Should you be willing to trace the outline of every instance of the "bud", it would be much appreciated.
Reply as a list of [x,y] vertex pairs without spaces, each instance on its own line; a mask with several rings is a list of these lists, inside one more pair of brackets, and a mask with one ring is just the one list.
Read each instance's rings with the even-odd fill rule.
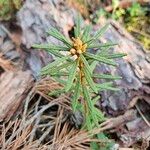
[[78,66],[77,69],[78,73],[80,70],[80,68]]
[[73,59],[71,60],[75,60],[79,57],[77,55],[73,55],[71,58]]
[[71,54],[76,54],[76,50],[73,48],[71,48],[70,51]]
[[83,52],[79,49],[78,51],[77,49],[77,53],[80,54]]

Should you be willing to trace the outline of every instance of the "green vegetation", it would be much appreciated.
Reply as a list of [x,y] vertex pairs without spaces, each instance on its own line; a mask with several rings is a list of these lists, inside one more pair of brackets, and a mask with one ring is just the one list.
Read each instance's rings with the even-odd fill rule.
[[[105,119],[104,115],[99,109],[95,107],[96,102],[101,98],[95,95],[100,91],[107,90],[117,91],[118,89],[114,87],[112,82],[106,82],[99,84],[94,81],[94,79],[110,79],[108,81],[121,78],[118,76],[114,76],[110,74],[94,74],[94,70],[97,64],[100,63],[110,65],[115,67],[117,65],[113,59],[118,58],[125,56],[125,54],[110,54],[108,49],[116,44],[111,42],[103,44],[98,44],[99,37],[103,35],[109,26],[108,24],[99,30],[98,30],[92,37],[90,33],[91,29],[90,25],[85,26],[83,30],[81,28],[81,17],[80,15],[76,21],[76,25],[74,29],[74,36],[71,40],[65,37],[55,28],[51,28],[47,33],[57,39],[63,43],[63,45],[45,44],[36,44],[32,47],[39,49],[43,49],[54,55],[57,58],[53,62],[44,67],[41,71],[41,75],[49,75],[62,84],[64,88],[61,90],[56,91],[56,93],[49,93],[50,95],[67,92],[71,94],[72,100],[72,106],[73,112],[79,111],[83,114],[85,119],[84,123],[82,127],[83,128],[89,131],[95,127],[99,127],[99,123],[103,122]],[[98,49],[97,50],[96,54],[93,54],[88,51],[92,48]],[[95,143],[91,143],[92,147],[96,147]],[[100,137],[105,135],[101,134],[96,136]]]
[[0,0],[0,20],[5,20],[6,21],[12,18],[16,12],[18,10],[19,10],[22,4],[22,0]]
[[129,17],[125,17],[124,20],[126,29],[133,34],[133,36],[143,43],[144,47],[149,50],[150,50],[150,21],[148,14],[147,16],[148,9],[144,8],[138,3],[133,3],[133,4],[129,9],[128,7],[127,11],[129,15]]
[[117,20],[122,23],[129,32],[131,32],[131,34],[143,44],[146,49],[150,50],[150,35],[149,37],[150,31],[150,24],[149,13],[147,8],[141,5],[137,2],[132,3],[132,5],[126,9],[120,8],[119,5],[119,1],[117,0],[112,0],[112,5],[113,9],[111,14],[103,9],[101,9],[96,12],[96,17],[92,20],[96,23],[97,22],[99,17],[102,16],[106,17],[107,18],[112,18],[116,20]]

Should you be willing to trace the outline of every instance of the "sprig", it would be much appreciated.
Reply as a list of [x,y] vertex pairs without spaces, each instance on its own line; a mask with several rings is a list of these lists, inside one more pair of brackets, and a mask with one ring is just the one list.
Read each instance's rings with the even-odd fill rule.
[[[74,29],[74,35],[76,36],[71,39],[66,38],[64,35],[55,28],[50,28],[47,33],[51,36],[62,42],[63,45],[45,44],[37,44],[33,45],[34,48],[39,49],[43,49],[47,51],[55,56],[55,61],[54,61],[46,66],[41,70],[41,75],[50,75],[64,86],[64,89],[56,91],[57,92],[51,94],[66,92],[70,93],[72,97],[72,105],[73,111],[81,111],[85,116],[85,121],[84,126],[89,130],[96,126],[105,119],[104,115],[95,107],[96,102],[100,98],[93,99],[93,95],[98,93],[99,91],[108,90],[117,91],[119,88],[114,87],[112,82],[105,82],[100,84],[96,83],[94,79],[108,79],[109,81],[121,79],[122,78],[118,76],[114,76],[110,74],[94,74],[94,70],[97,64],[100,63],[113,66],[118,66],[114,60],[114,59],[122,57],[127,55],[123,53],[109,54],[109,48],[117,44],[110,42],[99,44],[98,40],[100,36],[101,36],[105,33],[109,26],[109,24],[107,24],[97,31],[93,37],[90,33],[91,29],[91,25],[86,26],[82,31],[81,24],[81,16],[79,15],[75,22],[77,23]],[[94,54],[90,52],[89,53],[89,49],[94,49],[98,51]],[[84,107],[78,107],[81,103]]]

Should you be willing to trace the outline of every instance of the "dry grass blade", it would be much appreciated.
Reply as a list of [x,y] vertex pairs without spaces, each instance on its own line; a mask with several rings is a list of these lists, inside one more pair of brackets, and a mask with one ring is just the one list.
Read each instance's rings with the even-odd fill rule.
[[90,142],[95,141],[98,143],[105,143],[106,141],[97,140],[92,138],[94,133],[98,133],[104,129],[98,130],[94,129],[92,134],[86,131],[82,130],[78,130],[73,127],[70,123],[68,119],[68,113],[71,109],[70,104],[70,100],[68,96],[63,94],[57,97],[51,97],[46,94],[50,91],[48,90],[54,90],[61,87],[60,85],[52,80],[45,78],[40,81],[31,91],[26,99],[24,106],[24,112],[20,114],[20,118],[3,125],[1,129],[0,144],[0,149],[11,150],[23,149],[24,150],[28,149],[29,150],[45,150],[49,149],[54,150],[64,150],[62,149],[71,150],[83,150],[90,149]]
[[[56,122],[61,122],[60,121],[60,120],[56,121],[58,120],[55,118],[60,118],[58,109],[62,111],[61,115],[61,121],[64,122],[66,117],[66,114],[64,117],[64,109],[67,110],[71,110],[70,106],[69,105],[69,98],[65,95],[60,96],[62,97],[54,98],[46,95],[49,91],[50,90],[54,90],[62,87],[57,83],[52,80],[50,80],[46,78],[46,79],[41,80],[31,91],[28,95],[25,101],[24,110],[24,112],[20,114],[21,118],[20,120],[17,119],[6,124],[4,123],[2,127],[1,126],[0,146],[1,144],[0,149],[4,149],[7,150],[12,149],[14,150],[19,148],[24,149],[47,149],[47,142],[48,142],[49,143],[53,138],[53,131],[55,127]],[[52,107],[55,110],[50,111]],[[50,137],[49,133],[51,133]],[[47,141],[47,137],[49,140]]]
[[16,70],[13,63],[11,61],[4,58],[3,59],[3,55],[4,54],[0,53],[0,66],[6,71],[11,71],[9,70],[13,71],[17,71]]

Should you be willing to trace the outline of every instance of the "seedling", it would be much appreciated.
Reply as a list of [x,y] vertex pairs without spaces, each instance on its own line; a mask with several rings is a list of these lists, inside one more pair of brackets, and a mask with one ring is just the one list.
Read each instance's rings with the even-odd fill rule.
[[[47,33],[51,36],[57,39],[62,42],[62,45],[46,44],[36,44],[32,47],[39,49],[43,49],[47,51],[56,57],[55,61],[54,61],[46,66],[41,70],[41,75],[49,75],[51,76],[62,84],[64,88],[61,90],[56,91],[57,94],[67,92],[71,93],[71,100],[73,112],[81,111],[85,118],[85,121],[83,127],[89,130],[96,126],[99,126],[99,123],[105,120],[103,113],[100,112],[98,108],[94,107],[98,99],[99,101],[99,97],[94,96],[100,91],[107,90],[117,91],[118,89],[114,87],[112,82],[108,82],[99,84],[94,81],[94,79],[107,79],[111,80],[120,79],[120,76],[114,76],[110,74],[98,74],[94,73],[94,70],[98,62],[99,63],[105,64],[113,66],[117,66],[116,62],[112,59],[119,58],[126,55],[122,53],[112,54],[109,53],[108,49],[117,44],[111,42],[103,44],[98,44],[99,37],[103,35],[109,26],[108,24],[107,24],[99,30],[93,35],[90,34],[91,29],[90,25],[85,26],[82,31],[81,24],[81,18],[79,15],[76,21],[76,25],[74,28],[74,36],[70,39],[66,37],[62,34],[55,28],[51,28]],[[97,50],[95,54],[90,52],[89,49],[95,49]]]

